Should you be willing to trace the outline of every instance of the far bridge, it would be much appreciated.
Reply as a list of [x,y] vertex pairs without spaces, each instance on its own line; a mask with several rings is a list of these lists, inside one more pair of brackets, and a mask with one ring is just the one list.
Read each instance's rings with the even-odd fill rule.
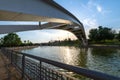
[[[78,39],[82,41],[83,45],[86,46],[87,44],[86,36],[85,33],[83,25],[75,16],[68,11],[52,0],[11,0],[9,3],[9,0],[1,0],[0,3],[0,20],[3,21],[35,21],[40,23],[40,24],[38,25],[0,25],[0,34],[14,32],[23,31],[32,30],[49,29],[61,29],[69,31],[73,33]],[[42,22],[48,22],[45,24],[41,24],[41,23]]]

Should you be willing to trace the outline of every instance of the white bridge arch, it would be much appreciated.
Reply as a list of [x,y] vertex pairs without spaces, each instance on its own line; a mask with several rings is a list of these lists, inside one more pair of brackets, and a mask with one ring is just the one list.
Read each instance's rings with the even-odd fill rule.
[[76,35],[79,40],[82,40],[83,44],[83,45],[87,45],[87,42],[85,33],[84,28],[81,22],[73,15],[68,11],[62,7],[52,0],[0,0],[0,21],[32,21],[45,22],[49,22],[45,24],[33,25],[0,25],[0,34],[14,32],[30,30],[35,30],[48,28],[53,29],[61,29],[69,31]]

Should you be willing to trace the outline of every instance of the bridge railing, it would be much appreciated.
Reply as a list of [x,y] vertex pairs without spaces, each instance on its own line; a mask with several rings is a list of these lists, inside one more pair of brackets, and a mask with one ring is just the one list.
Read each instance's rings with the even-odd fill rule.
[[[70,65],[59,62],[58,62],[51,60],[47,59],[32,55],[28,54],[15,51],[3,48],[1,50],[4,55],[10,60],[11,64],[15,65],[15,67],[19,70],[22,75],[23,80],[24,79],[39,80],[75,80],[77,79],[66,75],[63,73],[54,70],[50,68],[49,69],[50,65],[66,70],[67,70],[74,73],[84,76],[85,76],[93,80],[120,80],[120,78],[118,77],[116,77],[109,75],[99,72],[86,69]],[[47,63],[47,67],[46,65]]]

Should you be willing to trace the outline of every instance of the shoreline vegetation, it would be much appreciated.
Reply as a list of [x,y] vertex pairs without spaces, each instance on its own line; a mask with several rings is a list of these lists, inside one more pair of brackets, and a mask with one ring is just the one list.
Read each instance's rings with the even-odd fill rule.
[[[111,29],[111,28],[99,26],[98,28],[93,29],[92,28],[89,32],[88,38],[89,37],[88,41],[88,45],[86,46],[84,47],[91,47],[98,48],[103,48],[101,47],[106,48],[120,48],[120,30],[119,32],[115,32],[117,31]],[[70,39],[66,39],[62,41],[51,41],[47,43],[43,43],[42,45],[55,46],[72,46],[79,47],[83,47],[85,46],[83,46],[81,45],[81,41],[77,40],[72,40],[69,38]]]
[[5,47],[11,50],[18,51],[23,50],[30,49],[38,47],[38,45],[33,45],[29,46],[22,46],[10,47]]
[[[33,46],[33,43],[29,40],[25,40],[22,42],[20,37],[15,33],[10,33],[0,39],[0,47],[11,47],[24,46]],[[34,45],[35,45],[35,44],[34,43]]]
[[59,40],[54,41],[50,41],[46,43],[33,43],[29,40],[27,40],[21,41],[21,38],[15,33],[10,33],[0,39],[0,47],[21,47],[23,46],[25,48],[24,46],[26,46],[27,49],[28,46],[32,46],[30,47],[35,46],[68,46],[83,47],[89,47],[100,48],[104,47],[102,48],[120,48],[120,31],[118,32],[117,32],[114,30],[113,30],[110,28],[99,26],[98,28],[92,29],[89,31],[89,35],[88,44],[87,46],[82,46],[81,44],[83,43],[79,40],[71,40],[71,38],[66,39],[61,41]]
[[57,45],[53,44],[55,45],[51,44],[45,44],[43,45],[39,45],[42,46],[69,46],[74,47],[87,48],[120,48],[120,45],[114,45],[110,44],[112,45],[108,44],[110,45],[100,44],[90,44],[86,46],[82,46],[79,44],[55,44]]
[[66,39],[62,41],[51,41],[47,43],[42,43],[39,45],[44,46],[72,46],[79,47],[81,43],[79,40],[72,40],[69,38],[70,39]]

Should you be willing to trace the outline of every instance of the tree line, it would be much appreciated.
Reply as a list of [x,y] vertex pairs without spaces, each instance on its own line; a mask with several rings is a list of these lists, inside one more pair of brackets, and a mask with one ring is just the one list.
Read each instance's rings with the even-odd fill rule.
[[65,39],[60,41],[61,40],[51,41],[46,44],[53,46],[79,46],[81,42],[78,40],[71,40],[71,38],[67,38],[69,39]]
[[26,42],[26,40],[23,42],[22,42],[20,37],[15,33],[10,33],[0,39],[0,46],[2,46],[6,47],[7,46],[8,47],[19,46],[32,45],[32,42],[28,40]]
[[114,30],[111,29],[111,28],[99,26],[98,28],[92,29],[89,31],[89,35],[88,38],[89,36],[89,41],[100,42],[105,42],[107,40],[111,40],[112,41],[113,40],[120,41],[120,30],[118,33]]
[[[88,34],[89,40],[88,39],[89,44],[91,42],[98,42],[96,43],[101,42],[105,42],[109,40],[110,41],[118,41],[116,42],[120,43],[120,30],[118,33],[114,30],[111,30],[113,29],[106,27],[100,26],[97,28],[91,29],[89,32],[89,36]],[[26,40],[22,42],[20,37],[15,33],[10,33],[0,39],[0,46],[8,46],[6,47],[18,46],[33,45],[33,43],[31,41],[27,40]],[[48,43],[51,44],[55,44],[53,45],[59,44],[63,45],[70,44],[77,44],[75,43],[80,44],[80,43],[78,40],[74,41],[69,40],[71,39],[66,40],[68,39],[61,41],[56,41]]]

